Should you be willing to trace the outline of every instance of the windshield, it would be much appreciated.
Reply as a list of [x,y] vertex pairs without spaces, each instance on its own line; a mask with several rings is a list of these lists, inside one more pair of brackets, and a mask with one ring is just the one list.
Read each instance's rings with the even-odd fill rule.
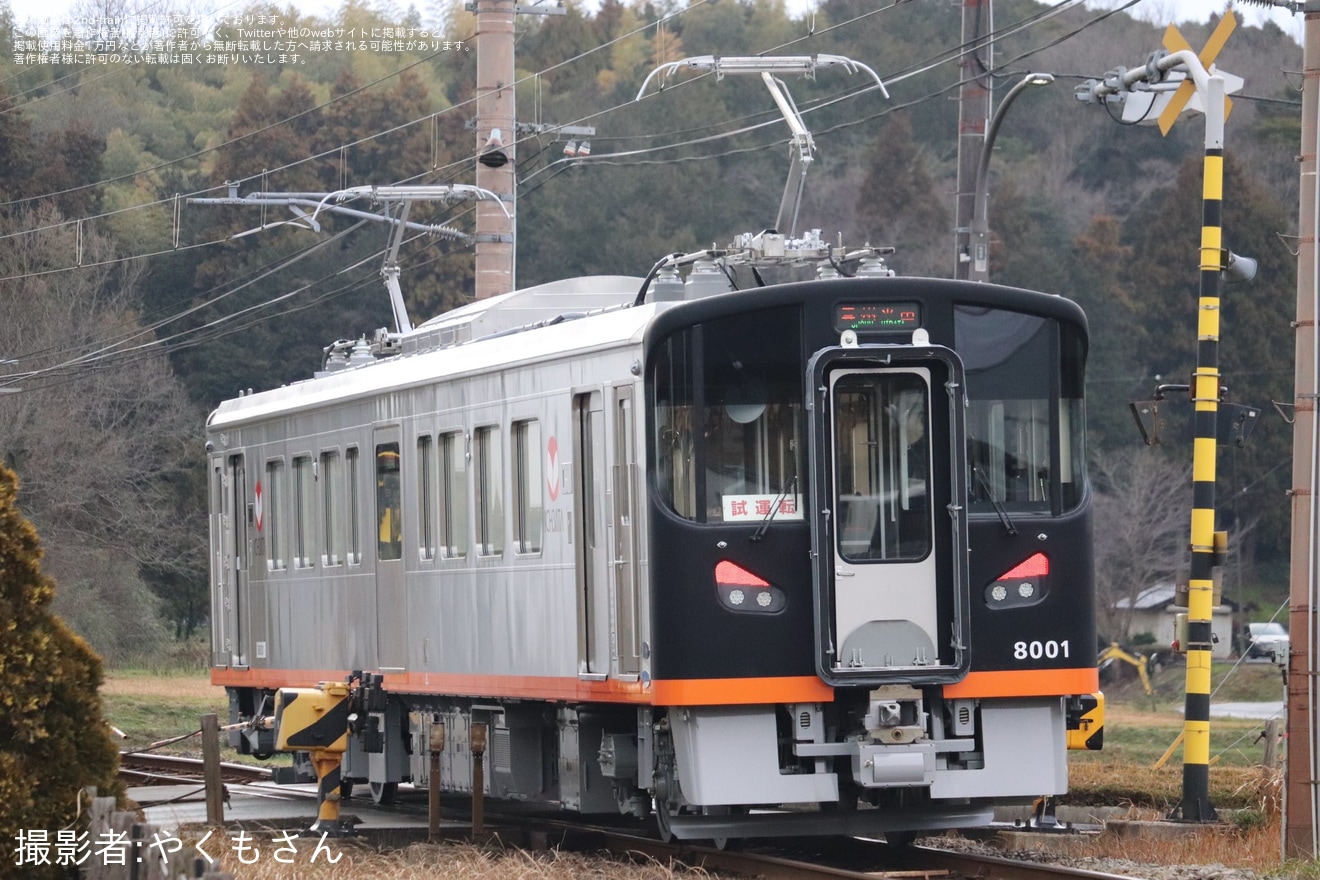
[[968,392],[967,429],[970,504],[972,512],[1063,512],[1080,504],[1084,475],[1082,377],[1085,349],[1078,329],[1043,317],[978,306],[955,306],[955,346],[965,365]]
[[775,519],[801,519],[800,490],[795,482],[804,448],[802,430],[801,330],[797,308],[764,310],[720,319],[678,331],[656,348],[652,369],[655,421],[656,480],[661,493],[675,514],[700,522],[761,522],[773,513]]

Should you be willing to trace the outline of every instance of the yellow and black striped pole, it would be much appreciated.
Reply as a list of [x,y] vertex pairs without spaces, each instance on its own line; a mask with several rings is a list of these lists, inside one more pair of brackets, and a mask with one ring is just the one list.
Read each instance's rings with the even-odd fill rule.
[[1218,347],[1220,332],[1219,279],[1224,266],[1222,224],[1224,99],[1224,79],[1212,75],[1205,93],[1206,130],[1203,189],[1203,218],[1201,234],[1197,365],[1191,386],[1194,408],[1193,505],[1191,517],[1191,560],[1189,581],[1184,746],[1183,796],[1171,818],[1187,821],[1212,821],[1218,818],[1209,797],[1210,705],[1213,596],[1213,570],[1216,560],[1215,537],[1215,496],[1218,410],[1220,397]]

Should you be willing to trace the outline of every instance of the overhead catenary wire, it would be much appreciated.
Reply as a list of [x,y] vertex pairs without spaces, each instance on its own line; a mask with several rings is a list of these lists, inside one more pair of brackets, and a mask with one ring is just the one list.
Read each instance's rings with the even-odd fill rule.
[[[997,33],[991,36],[1001,36],[1006,33],[1010,33],[1015,32],[1030,24],[1038,22],[1048,17],[1074,5],[1079,1],[1077,0],[1065,0],[1065,2],[1059,4],[1044,14],[1030,17],[1022,21],[1009,26],[996,32]],[[413,122],[407,123],[397,126],[392,127],[384,132],[375,134],[366,138],[361,138],[349,145],[356,145],[368,141],[375,137],[379,137],[402,129],[408,127],[408,125],[415,124],[418,120],[414,120]],[[901,72],[889,78],[891,82],[897,81],[924,71],[929,69],[933,65],[927,64],[929,65],[911,68],[907,71]],[[730,137],[753,130],[756,128],[763,127],[770,125],[776,124],[778,120],[766,120],[768,121],[755,126],[748,126],[725,134],[724,137]],[[843,99],[853,96],[856,93],[849,93],[837,99],[819,104],[815,106],[809,106],[806,112],[824,107]],[[626,35],[622,35],[613,42],[617,42],[617,40],[624,39],[645,29],[650,24],[640,27]],[[124,258],[130,258],[148,256],[155,256],[168,252],[166,251],[158,251],[153,253],[132,255]],[[319,158],[321,158],[334,152],[334,150],[330,150],[306,160],[299,160],[302,161],[310,161]],[[247,137],[268,129],[282,123],[272,123],[272,125],[257,130],[257,132],[253,132],[241,137]],[[893,110],[899,108],[890,108],[890,109],[879,114],[876,114],[863,120],[859,120],[858,122],[864,121],[868,121]],[[35,230],[24,230],[23,232],[11,233],[5,236],[0,236],[0,240],[6,237],[23,234],[27,234]],[[1072,32],[1070,35],[1065,35],[1065,37],[1060,38],[1060,40],[1064,39],[1079,32],[1090,24],[1095,23],[1093,21]],[[312,111],[308,110],[300,114],[296,114],[283,121],[286,122],[298,118],[302,115],[306,115],[306,113]],[[584,57],[592,53],[595,49],[589,50],[579,54],[576,58]],[[144,208],[154,206],[152,205],[148,205],[146,206],[135,206],[126,210],[141,210]],[[1115,12],[1120,10],[1115,10],[1110,13],[1101,16],[1094,21],[1097,21],[1102,20]],[[574,59],[570,59],[557,65],[553,65],[552,67],[546,69],[553,69]],[[946,57],[945,59],[960,57],[957,55],[948,56],[945,52]],[[615,109],[619,106],[624,106],[617,104],[615,108],[608,108],[606,111],[602,111],[602,113]],[[1132,5],[1138,0],[1133,0],[1122,9]],[[607,161],[613,162],[617,162],[617,157],[613,157]],[[349,93],[345,97],[354,94],[362,89],[359,89]],[[935,96],[943,92],[936,92],[926,98]],[[910,102],[901,106],[912,106],[914,102]],[[867,15],[874,14],[875,10],[870,13],[867,13],[862,16],[858,18],[864,17]],[[285,167],[291,167],[301,163],[290,163],[290,165]],[[707,139],[697,139],[692,142],[700,142]],[[153,204],[163,204],[167,200],[162,200],[159,202]],[[241,140],[241,138],[237,138],[230,142],[231,143]],[[605,160],[605,156],[601,156],[598,161]],[[673,148],[682,145],[672,145],[668,148]],[[323,107],[333,102],[327,102],[327,104],[319,105]],[[432,118],[430,117],[439,114],[432,114],[425,118]],[[51,227],[38,227],[37,229],[42,229],[49,228]],[[60,271],[58,268],[53,270],[46,270],[49,271]],[[61,226],[66,224],[53,224],[56,226]],[[202,244],[212,244],[216,242],[208,242]],[[384,77],[376,81],[377,82],[383,81]],[[70,192],[76,190],[65,190],[64,192]],[[367,88],[370,84],[366,85],[361,88]],[[662,148],[653,148],[653,150],[664,149]],[[933,63],[937,64],[940,63],[938,60]],[[836,129],[844,126],[836,126],[835,129]],[[283,169],[274,169],[275,172]],[[587,119],[593,118],[589,116],[585,118]],[[209,190],[204,190],[200,192],[211,191]],[[409,69],[406,66],[403,70]],[[65,221],[68,222],[77,222],[75,221]],[[100,216],[108,216],[106,215],[97,215]],[[320,108],[312,108],[316,110]],[[1024,53],[1024,55],[1031,53]],[[452,110],[453,108],[448,108]]]
[[[323,107],[327,106],[337,100],[341,100],[359,92],[366,88],[383,81],[404,71],[440,53],[432,53],[432,55],[405,67],[385,77],[380,78],[372,83],[368,84],[345,95],[326,103],[294,115],[285,119],[239,137],[231,140],[227,144],[235,143],[243,139],[270,129],[277,126],[291,121]],[[1078,4],[1081,0],[1064,0],[1064,2],[1060,3],[1043,13],[1028,17],[1005,28],[1001,29],[990,35],[990,38],[999,37],[1016,32],[1055,15],[1064,10]],[[947,53],[941,53],[944,57],[941,62],[940,56],[934,56],[937,60],[924,66],[919,66],[889,77],[889,82],[896,82],[911,76],[924,72],[941,63],[958,58],[967,51],[974,51],[978,46],[972,46],[971,48],[963,47],[963,52],[959,54],[956,50],[951,56]],[[379,137],[404,129],[419,122],[430,119],[442,113],[451,111],[464,105],[458,104],[436,114],[429,114],[425,117],[405,123],[367,137],[361,138],[345,146],[355,146],[373,139]],[[593,48],[580,53],[572,58],[551,66],[548,70],[552,70],[578,59],[585,57],[593,53],[614,43],[639,33],[652,26],[652,23],[647,23],[626,34],[621,35],[614,40],[607,43],[600,47]],[[340,146],[323,152],[314,156],[274,169],[268,169],[263,175],[267,173],[277,173],[288,168],[294,167],[307,161],[314,161],[334,153],[345,145]],[[189,246],[173,247],[168,251],[159,251],[142,254],[127,255],[122,259],[128,259],[162,255],[169,252],[193,247],[202,246],[218,243],[224,239],[199,243]],[[45,227],[37,227],[37,230],[25,230],[18,232],[0,235],[0,240],[17,235],[29,234],[34,231],[41,230],[54,227],[58,227],[78,222],[77,220],[70,220],[60,224],[55,224]],[[857,94],[854,92],[850,92],[839,98],[808,107],[807,112],[837,103],[838,100],[842,100]],[[141,210],[165,204],[173,199],[163,199],[156,202],[145,205],[133,206],[129,208],[121,209],[121,211],[137,210]],[[744,132],[752,130],[755,128],[776,124],[778,120],[772,119],[765,122],[757,126],[747,127],[736,131],[725,136],[735,136]],[[612,111],[627,104],[619,104],[598,113],[585,117],[583,121],[588,120]],[[896,107],[857,121],[857,124],[885,115],[895,109],[902,109]],[[192,157],[190,156],[152,167],[146,171],[154,170],[177,161],[182,161]],[[48,196],[59,195],[77,191],[85,187],[73,188],[52,194],[48,194]],[[467,159],[452,163],[444,169],[435,169],[438,170],[446,170],[466,163]],[[78,267],[75,266],[46,270],[48,272],[67,271]],[[855,21],[875,13],[880,10],[873,10],[848,21]],[[114,182],[128,176],[134,176],[143,171],[135,172],[131,175],[125,175],[118,178],[114,178],[102,182]],[[1101,16],[1094,21],[1102,20],[1115,12],[1121,10],[1116,10]],[[100,215],[95,215],[97,218],[121,212],[118,211]],[[26,277],[26,275],[11,276],[7,279],[0,279],[1,280],[11,280],[17,277]],[[1120,8],[1125,9],[1139,0],[1132,0],[1128,5]],[[792,45],[796,40],[779,46],[774,48],[781,48],[786,45]],[[1074,35],[1090,24],[1087,24],[1073,32]],[[210,192],[216,188],[209,188],[197,192]],[[826,131],[832,131],[845,126],[836,126]],[[28,200],[24,199],[9,203],[14,204]],[[674,13],[665,18],[669,18],[682,13]],[[902,106],[912,106],[915,102],[910,102]],[[937,92],[927,98],[936,96],[943,92]],[[219,145],[212,149],[218,149],[224,145]],[[685,81],[691,82],[700,77]],[[708,2],[708,0],[701,0],[701,2]],[[884,7],[884,9],[889,9],[893,7]],[[254,178],[247,178],[244,180],[250,180]],[[861,91],[866,91],[870,89],[864,89]],[[849,22],[842,22],[841,25]],[[1070,35],[1065,35],[1063,39]],[[601,159],[606,158],[602,155]],[[766,51],[775,51],[773,49]],[[699,3],[692,6],[700,5]]]
[[[158,356],[154,350],[168,345],[171,351],[183,350],[251,327],[272,317],[255,315],[275,304],[286,302],[334,277],[345,275],[383,256],[389,248],[382,248],[349,265],[338,269],[291,290],[214,319],[196,328],[192,328],[170,336],[153,338],[138,345],[125,348],[121,344],[107,345],[97,352],[80,355],[46,367],[0,377],[0,388],[23,380],[26,390],[52,387],[49,381],[34,387],[31,380],[66,373],[70,370],[97,365],[106,360],[121,364],[134,362],[137,358],[126,358],[130,355],[149,352],[151,357]],[[207,307],[284,269],[324,246],[347,235],[367,221],[360,221],[353,226],[291,256],[216,297],[157,323],[141,332],[128,333],[121,343],[153,332],[166,324]],[[327,300],[359,290],[370,284],[379,283],[374,274],[313,298],[307,303],[277,312],[275,316],[295,313]],[[212,330],[245,316],[249,318],[218,333]],[[418,233],[405,239],[404,244],[426,237],[428,233]]]
[[[221,143],[132,172],[55,192],[0,202],[0,209],[33,201],[74,193],[90,188],[129,179],[220,150],[323,109],[400,75],[409,70],[444,54],[446,50],[438,50],[344,94]],[[476,102],[473,97],[421,118],[346,144],[338,145],[322,153],[307,157],[277,168],[269,169],[263,173],[275,173],[332,155],[345,146],[353,146],[398,130],[440,114],[450,112]],[[608,48],[651,27],[650,22],[605,43],[579,53],[537,73],[542,74]],[[690,6],[669,16],[675,16],[713,0],[698,0]],[[189,194],[195,195],[215,188],[208,188]],[[238,181],[242,183],[254,179],[257,175]],[[526,81],[525,77],[517,81],[516,85]],[[150,203],[158,204],[168,200]]]
[[[358,267],[360,264],[332,272],[283,293],[214,319],[198,327],[170,336],[156,338],[128,348],[117,348],[101,352],[93,358],[72,359],[28,372],[0,377],[0,388],[15,381],[24,381],[23,393],[47,389],[78,380],[83,370],[99,370],[111,363],[121,367],[160,356],[167,345],[170,351],[180,351],[248,329],[275,316],[294,314],[324,302],[378,283],[378,279],[368,276],[311,298],[308,302],[289,307],[269,315],[257,314],[273,306],[290,301],[332,278]],[[382,250],[366,258],[372,260],[384,254]]]
[[[587,158],[560,160],[525,177],[526,181],[550,168],[565,162],[578,164],[633,165],[650,164],[646,162],[620,162],[622,158],[645,155],[703,143],[726,139],[780,124],[778,117],[732,130],[675,144],[668,144],[628,151],[605,153]],[[965,80],[957,80],[941,88],[901,104],[889,105],[875,114],[839,123],[819,131],[820,135],[856,126],[939,97],[962,86]],[[1076,35],[1115,14],[1136,4],[1142,0],[1129,0],[1125,5],[1102,14],[1055,40],[1015,56],[1005,64],[1015,64],[1066,39]],[[872,85],[813,103],[808,103],[800,110],[803,116],[873,90],[876,86]],[[954,54],[938,62],[915,65],[898,74],[882,77],[888,85],[929,71],[940,64],[957,60],[962,56]],[[739,149],[700,157],[685,157],[665,161],[673,162],[704,158],[717,158],[751,150]],[[1053,15],[1079,4],[1081,0],[1066,0],[1051,10]],[[1021,28],[1011,24],[1006,30],[1015,31]],[[996,73],[1008,75],[1001,67]],[[775,144],[783,143],[784,139],[778,139]]]
[[[245,282],[241,279],[234,289],[226,290],[231,284],[216,285],[207,294],[223,291],[182,312],[173,313],[162,319],[156,319],[144,329],[148,332],[154,332],[164,325],[201,309],[207,308],[246,286],[291,265],[329,242],[323,240],[308,245],[295,253],[275,259],[253,270],[254,276]],[[105,344],[118,343],[141,334],[135,330],[102,340]],[[18,361],[51,355],[51,350],[19,354],[11,360]],[[468,215],[472,210],[470,206],[454,216],[454,220]],[[333,234],[331,241],[343,238],[352,229]],[[405,239],[407,244],[426,235],[422,234]],[[382,257],[385,250],[381,250],[366,259]],[[356,230],[360,223],[351,228]]]
[[[1016,32],[1023,29],[1033,23],[1041,21],[1066,9],[1071,8],[1077,4],[1080,0],[1065,0],[1065,2],[1058,4],[1040,15],[1034,16],[1009,26],[996,32],[995,36]],[[946,52],[929,59],[926,63],[915,65],[906,70],[887,79],[892,82],[917,75],[926,71],[939,64],[962,57],[960,53],[956,52],[952,54]],[[692,139],[691,143],[699,143],[724,138],[733,137],[759,128],[777,124],[778,119],[773,119],[751,126],[745,126],[739,129],[706,138]],[[1119,9],[1111,11],[1094,19],[1048,45],[1054,45],[1063,40],[1080,32],[1095,23],[1104,19],[1117,12],[1127,8],[1134,4],[1138,0],[1134,0]],[[855,96],[861,93],[870,90],[868,89],[855,90],[836,97],[829,100],[820,102],[813,106],[809,106],[804,112],[809,112],[823,108]],[[379,137],[385,134],[400,130],[418,122],[423,120],[430,119],[440,114],[428,114],[426,117],[396,126],[383,132],[374,134],[368,137],[362,138],[353,142],[353,146],[367,141],[375,137]],[[160,251],[150,254],[138,254],[126,256],[118,259],[136,259],[145,256],[154,256],[172,252],[178,250],[207,245],[216,243],[214,242],[201,243],[203,244],[185,246],[184,248],[172,249],[169,251]],[[551,163],[542,171],[551,168],[555,168],[555,171],[547,181],[542,181],[538,183],[537,189],[550,179],[556,176],[570,166],[565,164],[561,162]],[[229,143],[235,142],[243,137],[248,137],[282,123],[290,121],[306,114],[309,110],[286,119],[268,126],[235,139]],[[609,164],[631,164],[629,163],[618,162],[619,154],[609,154],[607,155],[602,155],[594,161],[603,161]],[[639,155],[664,149],[673,149],[680,146],[685,146],[690,144],[676,144],[653,148],[649,150],[634,151],[631,155]],[[648,23],[627,34],[622,35],[613,42],[623,39],[645,30],[648,27],[655,26],[655,23]],[[948,89],[943,89],[909,103],[901,106],[911,106],[918,101],[925,100],[935,97]],[[284,166],[285,168],[294,166],[304,161],[310,161],[314,159],[323,157],[333,152],[335,152],[331,150],[314,157]],[[584,118],[589,119],[617,109],[627,104],[621,104]],[[744,148],[715,155],[728,155],[734,153],[758,149],[764,149],[764,147],[756,147],[752,148]],[[695,161],[702,157],[681,157],[676,159],[665,160],[666,162],[687,161]],[[466,160],[461,160],[437,170],[447,170],[454,169]],[[595,51],[599,51],[603,46],[580,53],[575,58],[585,57]],[[834,130],[852,124],[858,124],[862,121],[867,120],[860,120],[850,123],[845,123],[828,130]],[[899,108],[890,108],[880,114],[876,114],[866,119],[873,119],[886,113]],[[546,69],[553,69],[569,62],[575,59],[568,59],[565,61]],[[1042,49],[1036,49],[1018,56],[1020,59]],[[879,10],[873,10],[857,18],[861,18],[874,14]],[[370,84],[361,88],[365,88],[382,81],[389,77],[384,77]],[[42,229],[52,228],[68,224],[54,224],[51,226],[37,228]],[[24,230],[23,232],[17,233],[11,233],[10,235],[30,233],[35,230]],[[539,172],[535,172],[534,174],[524,178],[524,182],[527,182]],[[461,105],[456,105],[444,111],[439,111],[442,113],[452,110]],[[35,274],[46,274],[46,272],[63,271],[57,269]],[[347,97],[362,89],[358,89],[343,97]],[[147,206],[136,206],[132,209],[140,209]],[[396,72],[396,74],[409,68],[406,67]],[[66,190],[59,194],[66,192],[70,192],[75,190]],[[177,316],[176,317],[166,320],[177,320]],[[425,176],[425,173],[417,176],[419,177]],[[971,49],[964,49],[964,51],[971,51]],[[691,83],[695,79],[686,81]],[[202,192],[211,191],[209,190],[203,190]],[[276,171],[284,169],[273,169]],[[321,107],[327,106],[324,103]],[[791,45],[791,43],[782,45]],[[164,203],[164,200],[158,204]],[[413,66],[417,63],[422,62],[415,62]],[[884,7],[887,9],[892,7]]]
[[[167,325],[204,309],[285,269],[330,244],[344,237],[367,221],[359,221],[357,224],[331,236],[283,260],[277,265],[204,302],[196,304],[151,325],[139,328],[117,340],[104,344],[98,349],[78,355],[51,366],[5,375],[0,383],[0,387],[30,380],[46,374],[93,362],[140,348],[166,344],[172,337],[155,338],[143,345],[126,349],[122,347],[128,341],[152,334]],[[295,294],[296,290],[214,320],[188,333],[195,333],[249,311],[281,300]],[[339,270],[327,278],[350,270],[356,266]],[[384,254],[382,250],[368,259]]]
[[[1065,0],[1046,11],[1011,24],[994,32],[982,41],[972,41],[961,45],[951,54],[946,52],[882,78],[887,84],[897,83],[929,71],[943,64],[960,60],[964,55],[977,50],[986,42],[1016,33],[1081,4],[1081,0]],[[523,178],[524,182],[552,167],[564,162],[616,165],[648,163],[625,163],[617,160],[627,157],[644,155],[734,137],[760,129],[779,125],[782,121],[776,114],[764,121],[713,135],[691,139],[677,144],[667,144],[627,151],[606,153],[591,157],[560,160]],[[899,110],[908,108],[938,97],[962,85],[961,80],[902,104],[889,106],[877,113],[820,130],[822,134],[865,123]],[[1063,36],[1045,45],[1020,54],[1007,63],[1013,64],[1071,37],[1121,11],[1134,5],[1142,0],[1130,0],[1126,5],[1098,16]],[[803,116],[874,90],[873,84],[803,106],[801,112]],[[741,149],[711,155],[706,158],[717,158],[749,150]],[[705,73],[679,84],[691,83],[710,75]],[[792,45],[795,41],[779,45],[776,49]],[[589,116],[579,120],[575,124],[595,118]],[[650,99],[660,93],[656,92],[645,96]],[[704,127],[687,131],[701,131]],[[687,161],[682,158],[669,161]]]
[[[121,175],[51,193],[0,202],[1,208],[74,193],[87,189],[133,178],[138,175],[160,170],[217,151],[324,109],[403,73],[444,53],[434,52],[358,88],[318,105],[202,150]],[[475,97],[436,112],[347,143],[334,146],[322,152],[238,181],[239,185],[268,174],[274,174],[331,156],[347,147],[357,146],[464,107],[475,101]],[[701,0],[688,7],[663,17],[658,22],[648,22],[601,45],[586,50],[517,81],[516,85],[582,59],[711,1]],[[1079,4],[1082,0],[1065,0],[1055,6],[994,32],[987,39],[1002,38],[1054,16],[1066,9]],[[926,66],[899,72],[886,81],[896,82],[978,49],[981,44],[969,44],[937,54]],[[82,219],[98,219],[132,211],[142,210],[168,204],[173,197],[93,215]],[[826,29],[821,34],[895,7],[889,6],[867,12]],[[569,124],[580,124],[626,106],[632,102],[622,102]],[[0,240],[49,228],[48,226],[0,234]],[[773,52],[794,44],[805,38],[798,38],[765,50],[762,54]],[[181,195],[189,197],[213,191],[220,187],[210,187]],[[79,221],[70,219],[51,226],[68,225]],[[470,161],[472,157],[467,156],[448,167]]]

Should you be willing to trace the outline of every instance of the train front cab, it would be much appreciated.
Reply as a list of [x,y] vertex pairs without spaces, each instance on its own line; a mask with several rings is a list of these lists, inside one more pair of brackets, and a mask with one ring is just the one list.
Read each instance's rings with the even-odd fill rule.
[[[648,335],[651,581],[657,803],[678,836],[931,828],[988,822],[990,805],[1065,791],[1068,697],[1096,690],[1089,506],[1082,463],[1084,319],[1075,305],[1059,298],[981,285],[896,278],[798,285],[683,304],[660,316]],[[725,816],[753,806],[808,802],[827,808],[817,820]]]

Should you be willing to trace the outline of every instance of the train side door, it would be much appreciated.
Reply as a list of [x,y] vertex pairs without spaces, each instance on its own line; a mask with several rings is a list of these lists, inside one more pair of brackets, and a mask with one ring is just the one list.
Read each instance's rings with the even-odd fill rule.
[[405,587],[405,567],[403,557],[403,529],[401,520],[403,508],[402,461],[399,428],[376,429],[374,437],[376,582],[376,605],[378,664],[382,671],[402,671],[406,666],[408,635],[407,607]]
[[813,497],[813,535],[818,559],[816,577],[821,676],[832,683],[879,684],[886,681],[953,680],[966,672],[965,485],[952,475],[963,474],[960,407],[959,367],[951,351],[946,361],[927,356],[905,364],[892,355],[879,362],[842,354],[833,362],[813,359],[813,387],[819,395],[812,435]]
[[215,577],[220,587],[220,607],[215,610],[219,622],[213,647],[216,663],[220,665],[247,666],[244,625],[249,591],[248,570],[250,551],[248,539],[248,493],[244,455],[235,453],[221,464],[218,459],[215,468],[218,485],[212,488],[218,493],[217,510],[219,541],[214,542],[217,569]]
[[583,677],[602,678],[608,676],[611,647],[610,636],[610,549],[606,525],[606,478],[605,423],[601,391],[590,391],[574,397],[575,506],[579,637],[579,671]]
[[632,387],[620,386],[614,389],[613,426],[613,539],[614,551],[612,564],[614,571],[614,656],[619,674],[636,676],[640,671],[640,625],[636,577],[636,488],[639,483],[635,436],[635,424]]

